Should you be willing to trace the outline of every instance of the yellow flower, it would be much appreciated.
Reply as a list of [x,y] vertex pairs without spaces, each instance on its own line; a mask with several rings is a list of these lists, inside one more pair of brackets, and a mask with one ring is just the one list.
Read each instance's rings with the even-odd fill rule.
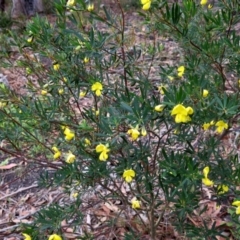
[[61,236],[60,236],[56,234],[53,234],[49,236],[48,240],[62,240]]
[[74,132],[67,127],[66,126],[64,132],[65,138],[65,140],[68,141],[72,140],[75,136]]
[[89,62],[90,59],[87,57],[85,57],[83,61],[85,64]]
[[209,129],[211,125],[210,123],[204,123],[203,126],[203,128],[205,131]]
[[215,121],[213,119],[210,123],[211,126],[215,125]]
[[173,115],[177,115],[175,117],[175,122],[178,123],[186,123],[190,121],[191,121],[191,119],[189,115],[191,115],[195,112],[194,111],[191,107],[187,107],[187,108],[182,105],[183,104],[179,104],[177,105],[172,109],[171,113],[172,117]]
[[91,141],[89,139],[85,138],[84,140],[85,144],[85,147],[90,146],[91,146]]
[[158,112],[162,112],[164,108],[164,105],[160,105],[162,104],[155,106],[154,110]]
[[76,158],[77,157],[73,154],[72,153],[70,150],[69,153],[68,153],[66,158],[66,162],[70,164],[74,162]]
[[204,98],[208,96],[209,92],[208,90],[204,89],[202,94]]
[[96,150],[97,153],[100,153],[99,158],[100,161],[106,161],[108,158],[108,152],[110,152],[110,148],[109,150],[108,145],[98,144],[100,145],[97,145],[95,150]]
[[146,128],[143,126],[141,130],[141,134],[142,136],[146,136],[147,134]]
[[219,121],[214,125],[217,127],[216,131],[221,134],[224,130],[224,129],[228,129],[228,124],[221,120]]
[[158,86],[158,91],[163,95],[164,95],[164,91],[166,88],[167,87],[163,85],[159,85],[161,86]]
[[149,10],[151,5],[151,0],[141,0],[141,4],[143,5],[142,8],[144,10]]
[[132,208],[135,209],[139,209],[141,206],[141,201],[137,200],[135,196],[131,201],[132,204]]
[[232,204],[233,206],[237,206],[240,207],[240,201],[239,200],[235,200]]
[[229,191],[229,187],[227,185],[221,184],[223,185],[219,185],[217,188],[218,192],[218,194],[223,194],[228,192]]
[[127,169],[129,170],[124,170],[123,177],[124,179],[125,177],[125,181],[129,183],[132,181],[135,176],[135,171],[131,169]]
[[23,233],[21,234],[25,237],[24,240],[31,240],[32,239],[30,235]]
[[185,67],[184,66],[180,66],[179,68],[178,66],[177,73],[178,71],[178,76],[181,77],[183,76],[185,71]]
[[56,72],[57,71],[60,69],[60,64],[56,63],[53,64],[53,68]]
[[170,81],[173,81],[174,79],[175,78],[171,76],[167,76]]
[[58,92],[60,95],[64,93],[64,89],[63,88],[59,88],[61,89],[58,89]]
[[0,101],[0,109],[4,108],[7,104],[7,102],[4,102]]
[[61,156],[61,152],[59,151],[57,152],[55,152],[53,158],[56,159],[60,158]]
[[80,195],[76,192],[72,194],[73,199],[74,198],[77,198],[78,195]]
[[236,210],[236,214],[239,215],[240,213],[240,201],[238,200],[234,201],[232,204],[233,206],[237,206]]
[[239,215],[240,213],[240,206],[236,208],[236,214]]
[[53,158],[55,159],[59,159],[57,158],[61,157],[61,150],[60,152],[58,148],[54,146],[55,147],[52,147],[53,152],[54,150],[54,155]]
[[97,82],[93,84],[91,88],[92,91],[95,92],[96,96],[101,96],[101,92],[103,89],[103,85],[99,82]]
[[206,5],[208,1],[209,0],[201,0],[200,3],[202,6]]
[[80,91],[79,96],[81,98],[85,97],[87,92],[88,91]]
[[41,95],[47,95],[48,93],[48,91],[46,90],[41,90]]
[[96,110],[95,113],[96,116],[100,115],[99,114],[99,110]]
[[89,12],[93,11],[94,9],[94,4],[88,4],[87,9]]
[[207,186],[211,186],[209,187],[213,186],[214,182],[207,178],[203,178],[202,181],[203,184]]
[[132,128],[128,130],[127,134],[130,135],[130,136],[132,140],[133,141],[137,140],[139,138],[140,132],[138,131],[138,127],[134,128]]
[[63,77],[63,82],[67,83],[66,82],[68,81],[66,77]]
[[33,40],[33,36],[30,36],[27,40],[28,43],[31,43]]
[[213,186],[214,184],[214,182],[209,179],[208,176],[210,169],[207,165],[203,170],[204,179],[203,177],[202,182],[202,183],[207,186]]
[[208,176],[210,169],[207,165],[203,170],[203,172],[204,178],[208,178]]
[[66,6],[67,7],[71,7],[75,6],[76,3],[75,0],[68,0]]
[[214,6],[211,4],[210,4],[208,5],[208,9],[210,9]]

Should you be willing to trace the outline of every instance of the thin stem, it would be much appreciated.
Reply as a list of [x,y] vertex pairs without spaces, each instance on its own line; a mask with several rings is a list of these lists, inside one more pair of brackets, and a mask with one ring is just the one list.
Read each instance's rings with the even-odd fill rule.
[[128,84],[127,79],[126,62],[126,56],[124,46],[125,40],[124,35],[125,23],[125,16],[121,5],[119,0],[117,0],[117,3],[119,8],[121,12],[122,20],[121,39],[121,50],[123,62],[124,71],[123,74],[124,78],[125,88],[126,94],[128,91]]

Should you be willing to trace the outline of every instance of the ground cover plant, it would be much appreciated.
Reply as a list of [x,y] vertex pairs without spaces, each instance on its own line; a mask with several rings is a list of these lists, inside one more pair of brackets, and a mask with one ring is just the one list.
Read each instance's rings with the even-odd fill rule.
[[[127,9],[117,0],[114,10],[98,3],[70,0],[66,3],[61,0],[55,2],[56,18],[52,23],[45,17],[34,17],[28,23],[21,37],[14,31],[9,32],[11,46],[18,50],[17,67],[27,72],[26,92],[20,95],[8,88],[5,84],[1,84],[0,123],[1,152],[9,156],[15,156],[32,166],[41,165],[45,170],[38,181],[43,188],[58,187],[70,197],[70,201],[48,205],[36,213],[31,224],[21,224],[21,230],[25,239],[216,239],[236,239],[239,234],[240,196],[239,188],[240,175],[238,143],[240,68],[239,6],[238,1],[220,0],[214,4],[205,0],[184,0],[180,3],[161,0],[150,1],[142,0],[137,6],[138,24],[145,29],[141,38],[136,41],[136,34],[127,15]],[[166,52],[163,39],[173,39],[177,46],[175,50],[176,58],[163,64],[161,60],[169,57],[171,53]],[[8,58],[8,52],[4,52],[2,64],[6,67],[12,65]]]

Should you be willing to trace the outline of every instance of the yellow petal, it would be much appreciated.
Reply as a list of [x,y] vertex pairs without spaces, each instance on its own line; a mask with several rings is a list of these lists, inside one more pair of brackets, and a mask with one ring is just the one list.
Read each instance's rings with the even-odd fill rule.
[[207,178],[210,170],[209,166],[206,166],[203,170],[204,179],[205,178]]
[[207,178],[203,178],[202,181],[203,184],[207,186],[213,186],[214,184],[214,182]]
[[238,200],[235,201],[231,204],[234,206],[238,206],[239,208],[240,205],[240,201]]
[[48,240],[62,240],[61,236],[60,236],[56,234],[53,234],[49,236]]
[[23,233],[21,234],[25,237],[24,240],[31,240],[32,239],[30,235]]
[[147,2],[147,3],[143,5],[142,9],[146,11],[150,9],[151,5],[151,1]]

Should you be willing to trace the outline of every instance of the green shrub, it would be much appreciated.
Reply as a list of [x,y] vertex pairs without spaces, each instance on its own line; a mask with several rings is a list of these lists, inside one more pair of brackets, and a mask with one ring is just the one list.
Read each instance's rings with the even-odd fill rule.
[[[216,216],[208,211],[208,204],[215,204],[224,210],[224,202],[228,202],[227,207],[231,213],[230,230],[234,236],[239,228],[238,215],[238,201],[231,207],[231,201],[240,199],[238,187],[240,180],[236,137],[229,147],[224,137],[231,132],[235,132],[239,114],[239,77],[240,73],[239,44],[240,39],[234,28],[239,19],[236,13],[239,9],[238,1],[220,0],[214,7],[202,4],[198,1],[183,0],[181,4],[164,1],[143,2],[142,6],[146,11],[139,10],[138,27],[145,29],[144,36],[136,40],[135,31],[129,30],[132,23],[128,21],[120,4],[116,1],[116,6],[120,11],[115,13],[105,7],[88,11],[89,4],[79,0],[66,8],[64,1],[56,2],[57,21],[53,24],[43,17],[36,17],[28,25],[23,38],[15,37],[15,43],[23,57],[17,64],[28,72],[28,94],[16,98],[15,94],[6,90],[2,91],[2,99],[9,99],[9,104],[0,109],[1,124],[0,139],[8,142],[8,150],[1,148],[5,152],[16,152],[24,158],[31,159],[35,163],[47,162],[50,167],[57,169],[52,179],[48,174],[42,175],[41,182],[43,186],[61,186],[74,200],[69,206],[52,205],[35,215],[35,223],[23,230],[34,239],[43,239],[52,234],[56,233],[64,237],[64,229],[61,224],[64,220],[76,232],[83,232],[79,239],[97,239],[94,230],[86,224],[87,213],[82,210],[86,207],[86,196],[95,195],[100,202],[112,205],[116,201],[120,202],[106,222],[109,227],[119,226],[120,221],[125,231],[118,239],[142,239],[146,236],[152,239],[163,239],[168,237],[168,233],[180,239],[215,239],[223,234],[225,221],[215,222]],[[205,202],[207,194],[212,196]],[[167,231],[160,231],[164,225]],[[113,235],[108,235],[109,239],[113,239]]]

